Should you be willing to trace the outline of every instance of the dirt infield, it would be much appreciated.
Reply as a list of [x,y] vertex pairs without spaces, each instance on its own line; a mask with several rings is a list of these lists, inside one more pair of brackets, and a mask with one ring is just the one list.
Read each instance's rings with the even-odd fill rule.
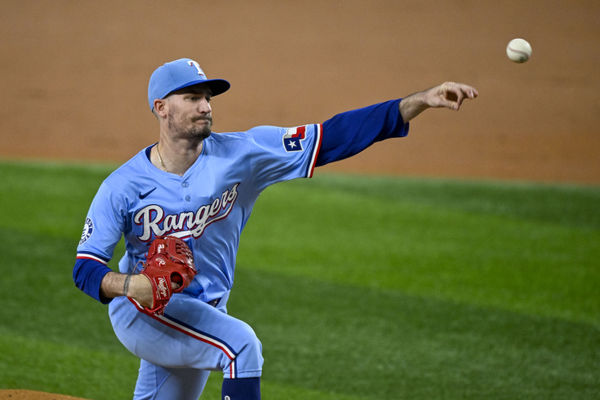
[[64,395],[41,392],[37,391],[23,390],[18,390],[0,390],[0,400],[85,400],[85,399],[68,396]]
[[[290,125],[323,121],[335,113],[408,94],[448,79],[474,84],[482,95],[457,114],[450,111],[430,112],[413,123],[409,138],[381,143],[356,157],[324,168],[331,170],[424,176],[469,177],[600,183],[600,99],[600,51],[600,2],[593,0],[495,1],[455,0],[436,2],[382,0],[308,1],[252,1],[202,2],[178,0],[165,2],[143,0],[88,2],[7,0],[0,15],[2,87],[7,101],[1,112],[1,157],[123,161],[156,138],[156,124],[146,105],[146,84],[152,70],[163,62],[185,56],[197,59],[210,77],[223,77],[231,81],[233,90],[213,101],[216,131],[243,130],[259,124]],[[533,57],[527,64],[511,64],[505,54],[505,45],[514,37],[524,37],[533,44]]]

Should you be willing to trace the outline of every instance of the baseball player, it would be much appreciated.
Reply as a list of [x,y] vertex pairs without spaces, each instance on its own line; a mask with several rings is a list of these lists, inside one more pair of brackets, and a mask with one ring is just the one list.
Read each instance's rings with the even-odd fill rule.
[[[352,156],[378,141],[407,135],[410,120],[429,107],[442,107],[458,110],[465,99],[474,99],[479,93],[469,85],[449,82],[406,97],[339,114],[324,122],[291,127],[259,126],[245,132],[213,133],[211,97],[226,92],[231,85],[224,79],[209,79],[196,61],[185,58],[166,63],[155,70],[148,83],[148,105],[160,125],[158,142],[143,149],[111,174],[101,185],[90,206],[77,252],[73,275],[76,286],[93,298],[106,304],[115,334],[126,348],[142,360],[133,399],[199,399],[210,371],[223,371],[222,400],[254,400],[260,398],[260,379],[263,361],[261,343],[249,325],[227,314],[226,305],[233,284],[237,250],[241,234],[259,194],[267,187],[277,182],[312,176],[315,167]],[[177,260],[193,274],[183,280],[169,269],[161,275],[149,272],[151,254],[154,261],[157,254],[161,256],[153,269],[168,268],[169,260]],[[127,249],[119,261],[119,272],[112,271],[107,265],[122,235]]]

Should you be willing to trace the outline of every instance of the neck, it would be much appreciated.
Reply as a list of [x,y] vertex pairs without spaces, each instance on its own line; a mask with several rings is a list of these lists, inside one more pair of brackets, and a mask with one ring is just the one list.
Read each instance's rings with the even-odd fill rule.
[[203,141],[201,140],[190,143],[175,142],[161,137],[157,145],[152,149],[151,156],[152,163],[158,168],[167,172],[182,176],[198,158],[202,151],[203,145]]

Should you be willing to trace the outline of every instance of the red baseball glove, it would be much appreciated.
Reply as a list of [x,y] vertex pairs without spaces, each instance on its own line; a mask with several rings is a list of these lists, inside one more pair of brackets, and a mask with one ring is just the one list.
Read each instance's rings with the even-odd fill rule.
[[194,264],[192,252],[184,241],[178,238],[171,236],[162,236],[156,238],[151,244],[146,257],[146,261],[143,266],[141,273],[149,278],[152,285],[153,293],[153,308],[143,307],[148,311],[157,314],[162,314],[173,293],[181,292],[190,284],[197,272]]

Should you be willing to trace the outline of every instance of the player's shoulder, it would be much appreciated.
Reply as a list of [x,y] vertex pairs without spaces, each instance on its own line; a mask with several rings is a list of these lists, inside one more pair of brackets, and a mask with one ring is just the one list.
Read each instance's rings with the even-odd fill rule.
[[243,131],[237,131],[235,132],[212,132],[210,136],[205,140],[206,143],[210,142],[214,142],[221,143],[225,144],[229,142],[238,142],[242,141],[247,140],[247,132]]
[[217,153],[227,152],[240,154],[245,153],[253,153],[259,144],[268,137],[280,136],[284,129],[279,127],[262,125],[264,126],[259,126],[253,127],[245,131],[218,133],[213,133],[205,141],[211,151]]
[[143,176],[147,175],[148,164],[146,152],[149,148],[145,148],[117,168],[103,181],[102,186],[117,192],[127,192],[128,190],[135,191],[137,184]]
[[257,126],[252,128],[247,131],[249,135],[258,135],[265,134],[263,135],[274,134],[279,134],[284,132],[286,128],[281,127],[277,126],[267,125],[260,125],[262,126]]
[[249,140],[255,135],[282,132],[286,129],[278,126],[266,125],[259,125],[251,128],[245,131],[230,132],[218,133],[214,133],[209,137],[219,141],[238,141]]
[[210,136],[208,140],[212,140],[216,142],[225,144],[229,142],[236,143],[247,141],[252,141],[255,135],[266,134],[280,131],[284,128],[273,126],[263,125],[261,126],[256,126],[244,131],[228,132],[213,132]]
[[117,168],[109,175],[107,179],[117,180],[126,176],[130,177],[132,175],[138,174],[142,172],[145,168],[144,167],[147,148],[145,148],[136,154]]
[[[301,141],[308,137],[313,137],[319,133],[318,124],[309,124],[290,127],[285,127],[270,125],[264,125],[256,126],[247,130],[248,131],[213,135],[216,141],[234,143],[237,147],[240,141],[245,141],[247,145],[238,147],[243,147],[249,152],[262,151],[267,148],[272,149],[276,148],[280,146],[288,152],[301,150],[303,146],[297,141]],[[295,141],[295,148],[287,147],[286,144],[292,140]]]

